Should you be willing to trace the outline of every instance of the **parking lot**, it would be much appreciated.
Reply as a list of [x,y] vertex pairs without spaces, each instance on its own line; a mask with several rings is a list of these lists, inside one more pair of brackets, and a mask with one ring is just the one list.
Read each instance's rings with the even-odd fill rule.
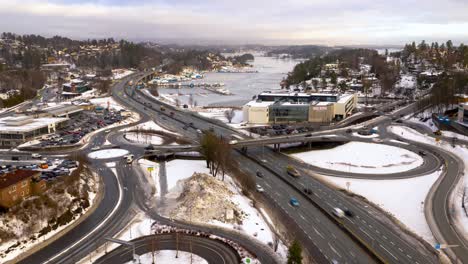
[[67,126],[57,131],[55,134],[49,135],[45,138],[40,140],[39,146],[45,147],[69,145],[74,144],[78,142],[87,134],[99,129],[121,121],[123,120],[123,118],[120,111],[116,111],[104,109],[102,113],[98,113],[91,111],[87,111],[83,112],[76,116],[71,117]]
[[46,181],[51,181],[58,177],[63,176],[69,176],[73,169],[78,168],[78,162],[73,160],[65,159],[64,160],[60,159],[53,159],[55,160],[48,159],[44,159],[37,163],[24,165],[11,165],[13,164],[0,165],[0,175],[6,173],[10,172],[16,169],[41,171],[41,179],[48,180]]
[[280,125],[275,125],[260,127],[256,127],[250,128],[250,132],[263,136],[275,136],[282,135],[295,134],[300,133],[311,132],[315,130],[315,128],[311,126],[307,126],[289,125],[282,124]]

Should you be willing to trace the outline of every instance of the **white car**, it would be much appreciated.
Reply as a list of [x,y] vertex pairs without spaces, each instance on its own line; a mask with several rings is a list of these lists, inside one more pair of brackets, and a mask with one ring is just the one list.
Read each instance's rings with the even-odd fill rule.
[[32,152],[31,157],[35,159],[39,159],[43,156],[37,153],[33,153]]
[[101,149],[99,148],[101,147],[96,146],[90,149],[94,151]]

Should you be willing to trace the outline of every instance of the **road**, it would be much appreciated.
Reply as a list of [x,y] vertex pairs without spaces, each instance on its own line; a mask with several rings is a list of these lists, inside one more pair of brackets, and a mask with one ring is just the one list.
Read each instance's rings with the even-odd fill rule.
[[[258,155],[247,157],[238,153],[234,155],[239,164],[243,164],[242,168],[252,175],[258,170],[262,170],[266,174],[264,178],[258,180],[278,206],[287,212],[309,239],[307,244],[313,252],[317,246],[329,261],[334,259],[339,261],[353,263],[376,262],[363,248],[363,244],[370,249],[384,261],[392,262],[396,261],[404,263],[437,263],[436,257],[409,244],[388,228],[377,220],[365,210],[350,202],[345,195],[325,185],[311,177],[306,177],[296,180],[285,175],[285,168],[292,160],[285,155],[277,156],[270,149],[264,150],[267,154],[264,162],[257,160]],[[212,128],[216,134],[228,137],[236,132],[218,122],[212,121],[211,122],[192,113],[178,110],[164,104],[168,111],[159,111],[161,103],[138,92],[135,96],[135,100],[126,100],[136,111],[145,111],[160,123],[166,124],[196,140],[196,130],[192,128],[187,129],[188,133],[179,128],[191,123],[198,129],[206,130]],[[349,209],[357,215],[354,219],[348,218],[341,220],[334,218],[330,213],[334,207]],[[310,186],[319,191],[311,197],[303,193],[303,186]],[[301,205],[298,209],[291,207],[288,202],[291,197],[297,198]],[[131,90],[125,99],[130,99],[132,92]],[[356,243],[357,236],[364,243]],[[169,111],[174,112],[173,116],[168,115]],[[249,148],[248,153],[256,152]],[[333,234],[331,239],[326,234]],[[349,233],[355,234],[351,239]]]
[[[151,251],[152,249],[157,250],[178,250],[192,253],[205,259],[210,264],[237,264],[241,262],[241,260],[236,250],[230,246],[218,240],[197,236],[180,233],[181,234],[166,234],[147,236],[138,238],[132,241],[135,245],[135,251],[137,255],[142,255]],[[93,263],[98,264],[106,264],[125,263],[130,261],[133,259],[131,247],[120,246],[104,256],[98,259]],[[156,254],[155,261],[158,264],[158,258]]]

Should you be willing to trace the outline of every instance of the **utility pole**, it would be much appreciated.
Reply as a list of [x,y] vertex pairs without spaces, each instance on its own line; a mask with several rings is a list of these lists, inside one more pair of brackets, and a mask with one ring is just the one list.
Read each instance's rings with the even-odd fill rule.
[[176,258],[178,258],[179,247],[178,236],[178,231],[176,231]]

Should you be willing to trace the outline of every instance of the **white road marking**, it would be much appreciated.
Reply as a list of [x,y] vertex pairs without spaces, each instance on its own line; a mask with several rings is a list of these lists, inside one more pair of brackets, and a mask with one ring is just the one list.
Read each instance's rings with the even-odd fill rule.
[[382,248],[396,260],[398,260],[398,258],[397,258],[389,251],[384,247],[383,246],[379,244],[380,247]]

